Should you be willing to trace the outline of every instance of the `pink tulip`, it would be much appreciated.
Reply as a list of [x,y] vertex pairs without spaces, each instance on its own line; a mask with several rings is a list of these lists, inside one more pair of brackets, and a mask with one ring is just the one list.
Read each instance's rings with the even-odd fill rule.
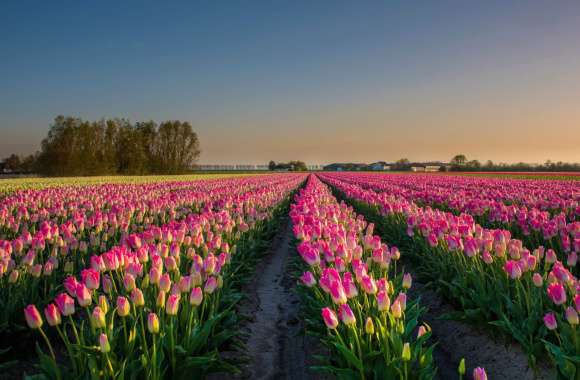
[[71,297],[66,293],[60,293],[59,295],[55,297],[55,302],[60,312],[63,316],[69,316],[75,313],[75,303],[73,298]]
[[180,296],[176,294],[171,294],[168,298],[166,306],[166,314],[176,316],[179,308]]
[[116,302],[117,312],[120,317],[125,317],[129,315],[130,311],[130,306],[129,302],[127,298],[123,296],[119,296]]
[[206,281],[204,288],[204,292],[208,294],[212,294],[214,292],[218,285],[218,283],[215,277],[209,277]]
[[38,329],[42,327],[43,321],[41,316],[37,309],[34,305],[29,305],[24,309],[24,313],[26,321],[28,325],[31,329]]
[[348,304],[343,304],[339,306],[339,315],[342,322],[346,325],[352,325],[356,324],[356,319],[353,312],[352,311]]
[[102,353],[106,353],[110,352],[110,346],[107,335],[103,333],[102,332],[99,336],[99,346],[100,350]]
[[561,305],[566,302],[566,292],[563,285],[559,283],[553,283],[548,286],[547,291],[549,298],[557,305]]
[[328,329],[336,329],[338,325],[338,321],[335,313],[330,308],[326,307],[322,309],[322,317]]
[[143,293],[140,288],[135,288],[131,293],[131,300],[136,307],[141,307],[145,305],[145,302]]
[[172,282],[168,273],[166,273],[162,275],[159,281],[159,289],[164,292],[169,292],[171,288]]
[[196,287],[191,290],[190,297],[190,304],[193,306],[198,306],[202,303],[203,299],[203,293],[200,287]]
[[76,292],[76,297],[78,302],[81,307],[85,307],[89,306],[92,302],[92,299],[91,294],[89,290],[84,284],[80,283],[77,285]]
[[93,290],[98,288],[100,284],[100,272],[97,271],[93,269],[85,269],[81,271],[81,277],[82,281],[87,288]]
[[388,295],[385,291],[380,291],[377,295],[377,300],[378,310],[381,311],[388,311],[391,305],[390,299]]
[[313,287],[315,284],[316,286],[316,280],[314,276],[311,272],[307,271],[302,274],[301,279],[302,283],[308,287]]
[[549,330],[553,330],[557,328],[557,323],[556,318],[554,314],[550,312],[545,315],[543,319],[545,325]]
[[407,273],[403,276],[402,288],[407,289],[411,288],[412,284],[412,278],[411,274]]
[[91,315],[91,323],[94,328],[104,328],[106,325],[105,314],[98,305],[93,310],[93,311]]
[[44,313],[48,324],[51,326],[56,326],[61,324],[61,314],[57,306],[51,303],[44,309]]
[[473,379],[476,380],[487,380],[487,375],[484,369],[485,368],[478,367],[473,370]]

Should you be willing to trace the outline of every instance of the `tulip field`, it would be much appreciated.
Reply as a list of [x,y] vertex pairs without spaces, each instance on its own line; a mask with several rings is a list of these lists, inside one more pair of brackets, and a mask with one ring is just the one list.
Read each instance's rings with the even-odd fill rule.
[[[87,182],[81,179],[21,180],[0,182],[0,369],[0,378],[58,379],[165,379],[246,378],[252,362],[245,348],[248,340],[242,331],[248,317],[239,310],[248,298],[258,264],[268,259],[275,235],[290,234],[288,274],[292,277],[291,289],[299,300],[301,334],[313,338],[319,354],[309,372],[335,379],[448,379],[439,351],[454,349],[441,346],[439,333],[425,321],[428,310],[422,303],[424,294],[410,291],[418,282],[434,290],[454,311],[438,318],[465,322],[495,339],[518,345],[532,374],[541,378],[580,379],[580,290],[578,262],[580,251],[580,182],[575,180],[521,179],[447,175],[325,172],[157,177],[105,177]],[[510,378],[494,371],[493,362],[474,363],[467,351],[464,359],[451,363],[454,379]]]

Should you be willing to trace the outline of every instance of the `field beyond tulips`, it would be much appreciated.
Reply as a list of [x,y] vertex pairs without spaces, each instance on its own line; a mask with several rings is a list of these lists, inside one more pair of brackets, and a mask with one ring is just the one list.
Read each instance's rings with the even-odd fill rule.
[[[123,177],[0,182],[0,378],[69,379],[151,379],[262,378],[260,367],[275,368],[275,378],[398,379],[513,378],[515,371],[506,370],[517,354],[527,368],[516,375],[524,379],[544,378],[580,379],[580,337],[578,331],[580,300],[577,265],[580,242],[580,182],[549,179],[518,179],[439,175],[411,175],[329,172],[314,174],[293,173],[227,176]],[[450,346],[446,337],[460,324],[487,343],[487,356],[477,354],[477,348],[459,344]],[[300,359],[308,370],[278,368]],[[259,352],[270,352],[275,363],[260,363]],[[262,319],[247,313],[247,309],[270,315]],[[509,345],[512,358],[501,354],[503,346]],[[296,302],[288,306],[285,294],[292,294]],[[435,299],[445,307],[429,310]]]

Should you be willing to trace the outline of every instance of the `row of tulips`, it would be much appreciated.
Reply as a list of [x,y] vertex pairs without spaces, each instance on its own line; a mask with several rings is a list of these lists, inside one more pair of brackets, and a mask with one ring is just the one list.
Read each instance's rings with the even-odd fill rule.
[[512,239],[509,231],[497,229],[486,229],[475,223],[469,215],[463,214],[459,216],[438,210],[420,208],[412,203],[381,196],[375,192],[354,184],[357,179],[355,174],[344,174],[344,182],[341,176],[322,176],[325,180],[368,215],[377,218],[381,231],[399,244],[418,267],[418,273],[430,280],[451,300],[455,303],[461,317],[496,326],[519,342],[527,352],[532,366],[548,351],[553,360],[561,378],[580,379],[580,353],[578,323],[578,314],[580,310],[580,284],[569,268],[576,265],[576,261],[561,262],[553,250],[540,247],[533,250],[526,249],[520,240]]
[[487,228],[509,229],[513,236],[523,241],[527,247],[534,248],[541,246],[555,250],[560,258],[564,258],[573,251],[580,252],[580,195],[580,191],[576,181],[505,180],[473,178],[458,176],[414,176],[383,174],[365,174],[356,177],[354,184],[382,193],[387,197],[398,197],[422,206],[428,206],[452,212],[457,215],[464,213],[471,215],[477,223]]
[[[308,329],[317,334],[321,340],[332,352],[329,362],[317,368],[344,379],[391,378],[405,378],[432,379],[435,373],[432,355],[433,347],[428,346],[427,341],[431,333],[428,325],[417,325],[422,311],[417,300],[407,299],[407,292],[413,282],[410,274],[397,273],[397,262],[401,256],[398,249],[382,242],[379,236],[373,234],[373,225],[368,223],[344,203],[338,203],[329,190],[316,176],[311,176],[305,188],[295,198],[290,214],[297,243],[297,251],[303,260],[306,271],[300,276],[302,285],[300,291],[308,318]],[[485,371],[477,368],[476,379],[485,379]]]
[[[513,205],[520,207],[525,211],[530,210],[548,211],[552,215],[564,213],[570,222],[580,216],[580,195],[577,182],[561,180],[526,180],[429,174],[406,175],[385,173],[361,173],[360,176],[365,178],[365,182],[391,194],[411,197],[415,200],[430,204],[434,203],[445,204],[462,212],[479,213],[487,209],[493,209],[502,204],[506,206]],[[508,209],[498,214],[502,217],[512,217],[513,210]]]
[[[28,303],[38,303],[53,297],[66,276],[77,272],[88,265],[90,257],[124,243],[129,236],[137,233],[162,234],[158,227],[172,221],[185,221],[201,212],[211,210],[215,211],[233,208],[233,204],[243,204],[253,192],[268,192],[266,185],[275,185],[287,182],[289,178],[282,176],[270,176],[265,179],[252,176],[243,178],[194,181],[190,183],[151,184],[143,185],[144,191],[136,185],[105,185],[97,187],[48,189],[53,198],[51,207],[47,207],[48,197],[43,191],[16,194],[3,204],[12,204],[11,218],[16,211],[19,223],[26,226],[18,229],[21,233],[13,240],[0,240],[0,331],[17,331],[24,322],[20,310]],[[42,204],[41,212],[34,208],[33,204]],[[20,199],[20,207],[15,199]]]
[[248,175],[246,174],[229,174],[191,174],[179,175],[115,176],[68,177],[27,177],[7,179],[3,179],[0,186],[0,200],[18,192],[28,191],[43,190],[49,188],[76,187],[84,187],[94,185],[117,184],[141,184],[145,185],[153,183],[170,182],[189,182],[202,179],[213,179],[238,175]]
[[[91,378],[95,379],[118,378],[202,378],[208,371],[232,368],[219,360],[216,352],[236,334],[230,329],[236,324],[236,315],[231,310],[240,296],[233,290],[243,269],[255,253],[255,243],[263,239],[290,193],[304,180],[304,176],[286,175],[262,178],[260,187],[233,198],[220,210],[204,209],[181,220],[174,220],[160,227],[152,227],[143,232],[129,235],[118,245],[99,255],[93,255],[88,266],[79,275],[65,278],[62,291],[43,309],[44,319],[36,306],[31,304],[24,309],[24,315],[30,328],[38,331],[47,349],[39,351],[42,373],[49,378]],[[59,345],[62,349],[63,365],[57,363]],[[44,331],[44,320],[51,327],[50,331]],[[230,193],[235,194],[236,189],[233,185]]]

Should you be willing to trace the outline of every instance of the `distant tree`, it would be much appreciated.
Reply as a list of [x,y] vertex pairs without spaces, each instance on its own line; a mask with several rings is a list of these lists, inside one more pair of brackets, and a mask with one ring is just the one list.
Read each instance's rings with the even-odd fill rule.
[[200,155],[199,142],[197,135],[193,130],[192,126],[188,122],[174,121],[168,121],[160,124],[157,135],[154,153],[155,157],[157,171],[173,174],[185,172],[190,169]]
[[125,119],[112,119],[93,122],[84,121],[78,118],[58,116],[49,130],[47,137],[42,141],[41,150],[35,166],[40,174],[52,176],[66,176],[115,174],[182,173],[192,168],[200,153],[198,138],[190,123],[178,121],[163,122],[159,127],[153,122],[141,122],[134,124]]
[[398,160],[397,160],[393,166],[393,169],[396,170],[409,170],[410,166],[410,161],[406,158],[402,158]]
[[6,168],[7,169],[15,172],[20,170],[21,161],[19,156],[15,154],[12,154],[4,160]]
[[34,172],[36,168],[35,168],[37,157],[37,155],[31,154],[25,157],[24,157],[22,161],[20,166],[23,173],[30,173]]
[[453,165],[462,166],[466,164],[467,160],[466,156],[463,154],[458,154],[453,157],[450,162]]
[[481,163],[477,160],[471,160],[466,163],[466,167],[472,170],[475,169],[480,169],[481,167]]
[[276,162],[272,160],[272,161],[269,162],[268,167],[270,171],[275,170],[277,165],[276,166]]
[[296,171],[307,171],[307,167],[305,163],[301,161],[290,161],[289,163],[291,167],[291,170]]

